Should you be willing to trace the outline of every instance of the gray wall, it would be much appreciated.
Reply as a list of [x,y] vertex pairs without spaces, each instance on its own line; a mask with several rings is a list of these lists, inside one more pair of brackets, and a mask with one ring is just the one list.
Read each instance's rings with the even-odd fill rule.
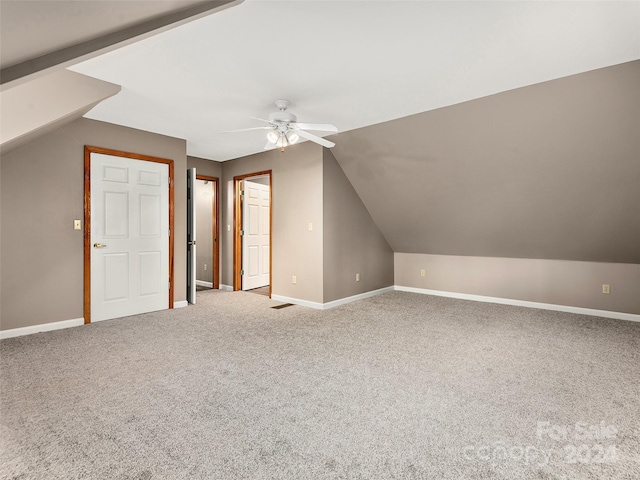
[[[221,285],[233,285],[233,177],[268,170],[273,171],[272,182],[272,294],[314,302],[323,303],[323,257],[322,204],[323,194],[322,179],[323,171],[322,148],[310,142],[289,146],[283,154],[278,149],[222,163],[221,196],[222,200],[221,223],[222,254],[221,259]],[[291,280],[294,275],[298,278],[295,286]],[[313,223],[313,231],[308,230],[308,223]]]
[[[640,265],[632,264],[535,259],[501,258],[441,255],[395,253],[395,284],[402,286],[520,300],[636,314],[640,314]],[[602,294],[602,284],[610,284],[611,294]],[[420,275],[421,269],[425,269],[425,278]]]
[[[274,150],[220,164],[190,157],[188,163],[203,174],[221,178],[221,284],[232,285],[233,223],[233,176],[273,169],[273,294],[321,303],[387,285],[389,252],[372,227],[376,224],[395,253],[395,283],[399,285],[627,312],[638,313],[640,239],[640,93],[640,60],[508,92],[339,135],[332,155],[309,142],[288,148],[284,154]],[[82,232],[72,230],[72,220],[83,216],[83,148],[85,144],[169,158],[176,162],[175,301],[185,300],[186,145],[184,141],[83,118],[4,154],[0,157],[1,253],[1,329],[8,329],[82,317]],[[611,295],[600,294],[603,282],[613,285]],[[350,246],[370,242],[362,252]],[[352,279],[356,272],[363,276],[359,286]],[[356,196],[338,166],[355,188]]]
[[332,151],[387,240],[395,252],[496,257],[532,258],[640,264],[640,60],[527,87],[341,134],[336,137],[336,146]]
[[218,162],[191,156],[187,156],[187,168],[196,168],[196,173],[199,175],[203,175],[213,177],[220,179],[222,175],[222,163]]
[[175,301],[186,300],[186,148],[185,141],[86,119],[80,119],[2,155],[0,163],[1,173],[1,198],[0,202],[2,223],[1,242],[1,290],[0,321],[2,330],[59,321],[83,318],[83,231],[73,231],[73,219],[83,219],[83,189],[84,145],[90,145],[172,159],[175,163]]
[[[394,281],[394,263],[393,252],[376,225],[330,150],[323,148],[323,219],[324,303],[393,285]],[[360,273],[360,281],[356,283],[356,273]]]

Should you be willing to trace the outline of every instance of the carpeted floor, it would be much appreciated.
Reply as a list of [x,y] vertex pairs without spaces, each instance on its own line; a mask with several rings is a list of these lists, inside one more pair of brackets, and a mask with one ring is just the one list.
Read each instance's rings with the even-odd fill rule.
[[640,324],[608,319],[397,292],[389,293],[321,312],[297,306],[272,310],[278,302],[246,292],[199,292],[198,305],[0,341],[1,383],[0,478],[18,479],[462,479],[640,479]]
[[268,285],[266,286],[260,287],[253,289],[247,291],[247,292],[257,294],[269,296],[270,292],[270,286]]

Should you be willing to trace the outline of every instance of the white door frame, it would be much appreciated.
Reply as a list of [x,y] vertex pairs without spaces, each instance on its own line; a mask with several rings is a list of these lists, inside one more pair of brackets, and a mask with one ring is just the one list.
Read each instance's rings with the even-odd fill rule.
[[269,270],[269,297],[271,298],[272,292],[273,264],[272,260],[273,244],[273,181],[272,170],[267,170],[234,177],[234,224],[233,265],[233,290],[237,291],[241,290],[242,278],[241,280],[242,258],[242,240],[241,236],[242,224],[242,204],[241,191],[242,181],[251,177],[268,176],[270,188],[270,223]]
[[196,304],[196,268],[197,246],[197,227],[196,196],[196,168],[189,168],[187,171],[187,302],[190,304]]
[[174,164],[173,160],[126,152],[91,146],[85,146],[84,151],[84,324],[91,324],[91,153],[98,153],[107,155],[124,157],[129,159],[168,164],[169,178],[169,277],[169,293],[168,308],[173,308],[174,298]]

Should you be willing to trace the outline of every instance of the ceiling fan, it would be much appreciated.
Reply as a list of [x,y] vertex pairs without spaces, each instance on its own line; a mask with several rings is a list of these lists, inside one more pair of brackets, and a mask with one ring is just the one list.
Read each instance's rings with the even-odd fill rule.
[[268,141],[264,148],[266,151],[276,146],[281,148],[282,153],[286,146],[292,145],[298,141],[300,137],[307,139],[328,148],[335,146],[335,143],[308,132],[307,130],[330,132],[338,132],[338,128],[331,124],[321,124],[301,123],[297,122],[297,116],[287,111],[288,107],[292,104],[290,101],[281,99],[274,102],[279,111],[271,113],[267,120],[254,117],[249,117],[269,124],[265,126],[240,129],[223,132],[221,133],[231,133],[255,130],[269,130],[267,135]]

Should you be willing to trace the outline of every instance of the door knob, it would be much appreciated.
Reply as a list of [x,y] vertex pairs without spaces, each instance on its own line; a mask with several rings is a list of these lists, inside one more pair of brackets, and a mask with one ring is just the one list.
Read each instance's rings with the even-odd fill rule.
[[106,244],[96,243],[94,243],[93,246],[95,248],[106,248],[107,246]]

